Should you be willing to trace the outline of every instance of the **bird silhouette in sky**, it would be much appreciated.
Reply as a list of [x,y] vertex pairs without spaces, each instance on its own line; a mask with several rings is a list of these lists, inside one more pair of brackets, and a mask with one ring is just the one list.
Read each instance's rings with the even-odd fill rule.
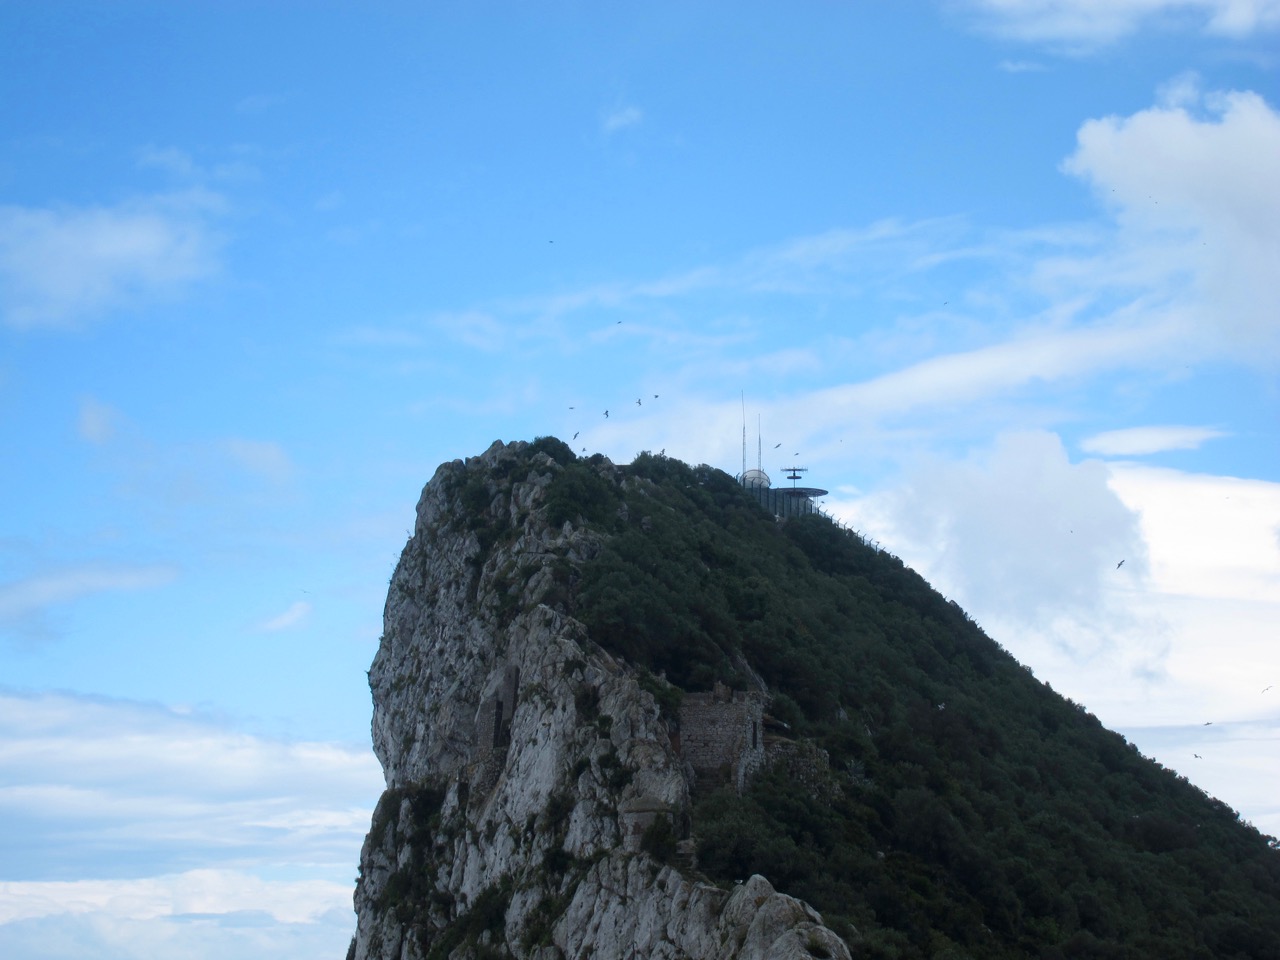
[[1198,759],[1202,759],[1201,755],[1194,753],[1193,752],[1193,757],[1194,757]]
[[578,436],[580,431],[579,432],[575,432],[575,433],[571,439],[575,439],[576,440]]
[[1208,726],[1208,725],[1212,725],[1213,722],[1211,721],[1207,722],[1204,722],[1203,725]]
[[781,447],[781,442],[780,442],[776,444],[774,449],[777,449]]
[[642,401],[641,398],[637,398],[636,402],[638,406],[642,405]]
[[604,417],[607,418],[609,417],[609,411],[606,409],[604,412]]
[[1268,691],[1273,688],[1274,685],[1269,685],[1260,692],[1265,693]]
[[1116,570],[1123,566],[1123,565],[1126,561],[1122,559],[1116,566]]

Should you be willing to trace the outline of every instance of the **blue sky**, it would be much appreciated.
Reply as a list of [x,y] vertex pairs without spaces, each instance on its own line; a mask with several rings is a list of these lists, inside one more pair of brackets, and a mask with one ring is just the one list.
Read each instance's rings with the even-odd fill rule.
[[1280,834],[1280,280],[1280,106],[1276,101],[1278,0],[956,0],[934,3],[544,5],[0,2],[0,761],[0,954],[16,958],[342,955],[351,932],[350,887],[381,776],[370,750],[366,670],[376,648],[386,584],[409,529],[418,492],[439,463],[548,433],[623,463],[644,449],[740,471],[743,405],[768,472],[803,463],[830,511],[914,565],[1038,675],[1272,835]]

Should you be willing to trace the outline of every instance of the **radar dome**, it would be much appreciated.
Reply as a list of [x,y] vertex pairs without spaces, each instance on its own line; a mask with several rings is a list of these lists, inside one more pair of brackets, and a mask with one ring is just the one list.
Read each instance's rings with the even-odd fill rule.
[[744,473],[742,482],[744,487],[753,488],[771,488],[771,481],[767,474],[761,470],[757,469],[750,469]]

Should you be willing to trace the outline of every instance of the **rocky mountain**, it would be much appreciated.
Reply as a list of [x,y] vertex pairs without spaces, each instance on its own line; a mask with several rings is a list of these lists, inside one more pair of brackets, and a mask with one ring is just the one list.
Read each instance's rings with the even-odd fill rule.
[[848,957],[847,948],[809,905],[775,891],[764,877],[754,876],[726,891],[664,862],[660,852],[688,817],[691,779],[672,740],[672,728],[638,671],[592,642],[585,627],[565,612],[563,600],[577,568],[601,549],[597,532],[548,517],[548,490],[560,467],[551,457],[524,444],[495,444],[479,458],[443,464],[418,501],[415,531],[392,578],[385,610],[385,632],[369,675],[374,700],[373,743],[388,782],[364,847],[356,898],[358,929],[349,955],[359,960],[461,957],[726,958]]
[[779,521],[721,472],[645,455],[628,466],[577,458],[562,442],[495,444],[481,456],[442,465],[419,499],[414,532],[390,581],[381,642],[369,674],[374,703],[373,742],[387,781],[362,852],[350,960],[629,958],[1062,957],[1280,957],[1280,853],[1226,807],[1139,755],[1082,709],[1051,692],[898,561],[817,516]]

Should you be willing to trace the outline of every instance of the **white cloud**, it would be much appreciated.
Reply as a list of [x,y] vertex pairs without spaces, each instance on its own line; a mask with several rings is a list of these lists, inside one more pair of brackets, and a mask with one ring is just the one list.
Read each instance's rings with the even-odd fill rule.
[[[1280,117],[1257,93],[1234,91],[1197,97],[1193,87],[1178,85],[1176,93],[1164,92],[1166,102],[1125,117],[1112,116],[1086,121],[1078,130],[1076,151],[1064,161],[1063,170],[1091,182],[1099,196],[1113,203],[1125,223],[1175,228],[1187,227],[1242,234],[1259,240],[1274,237],[1275,216],[1280,213],[1280,172],[1270,160],[1280,149]],[[1202,101],[1206,114],[1196,117],[1192,111]]]
[[256,628],[265,632],[275,632],[291,628],[303,622],[311,612],[312,607],[310,603],[303,601],[296,601],[280,614],[265,620]]
[[221,442],[222,448],[229,457],[241,467],[254,474],[276,483],[282,483],[291,479],[295,471],[294,465],[282,447],[277,442],[248,440],[241,438],[230,438]]
[[998,65],[999,69],[1005,72],[1012,73],[1042,72],[1047,69],[1043,64],[1034,61],[1016,60],[1002,60]]
[[1111,467],[1111,483],[1117,494],[1141,516],[1144,538],[1151,552],[1151,588],[1166,594],[1210,598],[1231,598],[1280,604],[1280,546],[1275,535],[1280,526],[1280,484],[1265,481],[1202,475],[1134,464],[1116,464]]
[[113,439],[122,420],[120,413],[114,408],[92,397],[84,397],[81,401],[77,425],[78,433],[82,439],[96,446],[103,446]]
[[190,914],[139,920],[117,918],[107,912],[62,914],[17,921],[0,926],[0,955],[25,960],[81,960],[87,956],[100,960],[152,960],[160,956],[170,960],[224,960],[229,957],[268,958],[275,960],[313,960],[320,957],[343,958],[356,922],[349,903],[342,911],[332,911],[316,922],[282,923],[259,911],[214,915]]
[[333,190],[325,193],[314,201],[314,208],[320,212],[330,212],[338,209],[344,205],[345,201],[344,195],[341,191]]
[[139,150],[138,161],[141,166],[159,169],[185,179],[191,179],[201,175],[201,170],[189,154],[182,150],[172,147],[163,148],[151,145]]
[[1166,425],[1127,428],[1098,433],[1081,441],[1080,446],[1083,451],[1103,456],[1138,456],[1177,450],[1193,450],[1199,448],[1204,442],[1227,435],[1224,431],[1203,427]]
[[236,112],[245,115],[262,115],[288,103],[290,99],[289,95],[281,94],[259,93],[244,97],[235,104]]
[[262,912],[283,923],[313,922],[329,911],[350,906],[352,891],[350,885],[323,880],[270,881],[240,870],[202,869],[139,879],[55,881],[0,881],[0,925],[41,916],[107,912],[117,919],[146,920],[185,914],[223,914],[245,911]]
[[938,356],[864,382],[832,388],[817,394],[816,401],[845,415],[881,417],[923,407],[960,404],[1003,393],[1034,382],[1048,382],[1097,373],[1108,369],[1158,363],[1164,352],[1181,338],[1177,325],[1154,323],[1129,326],[1110,324],[1064,330],[1030,331],[1010,340],[974,350]]
[[1184,24],[1207,33],[1236,38],[1242,38],[1280,26],[1280,0],[965,0],[965,5],[977,11],[983,23],[998,34],[1026,42],[1045,43],[1077,51],[1086,50],[1112,43],[1149,25]]
[[515,332],[488,312],[474,310],[457,313],[442,314],[433,317],[431,323],[445,336],[472,347],[488,352],[495,352],[509,345],[510,340],[520,337]]
[[71,327],[115,308],[134,306],[177,293],[217,271],[217,241],[208,219],[221,203],[215,195],[194,192],[149,198],[111,207],[65,208],[0,207],[0,316],[7,325],[21,329]]
[[1280,165],[1271,161],[1280,154],[1280,116],[1255,92],[1233,92],[1200,96],[1204,115],[1192,114],[1193,87],[1183,84],[1165,94],[1166,103],[1128,116],[1091,120],[1080,126],[1075,152],[1065,160],[1062,169],[1089,182],[1099,196],[1115,211],[1120,228],[1120,262],[1132,262],[1148,251],[1156,251],[1170,276],[1180,272],[1190,276],[1193,290],[1185,297],[1195,311],[1195,321],[1243,359],[1280,359],[1280,329],[1269,306],[1280,299],[1280,280],[1273,265],[1280,261]]
[[382,779],[373,752],[333,743],[274,740],[238,732],[207,718],[153,705],[61,694],[20,695],[0,692],[0,849],[11,851],[2,859],[6,879],[30,881],[74,877],[113,877],[126,851],[132,876],[159,876],[197,869],[246,870],[279,879],[286,874],[345,883],[353,869]]
[[961,462],[925,461],[897,487],[860,504],[832,504],[832,510],[852,526],[868,531],[912,563],[943,592],[956,597],[981,621],[996,617],[1043,627],[1062,617],[1092,625],[1102,602],[1106,584],[1117,577],[1117,561],[1126,560],[1125,579],[1140,577],[1146,564],[1137,519],[1108,486],[1108,468],[1098,462],[1071,463],[1057,436],[1046,432],[1022,432],[1002,435],[993,446]]
[[68,603],[91,594],[110,591],[149,589],[166,584],[177,576],[177,570],[170,566],[159,565],[137,566],[100,564],[79,566],[0,585],[0,622],[16,620],[39,612],[49,607]]
[[625,106],[612,110],[602,119],[601,128],[606,135],[640,124],[643,118],[642,110],[633,106]]

